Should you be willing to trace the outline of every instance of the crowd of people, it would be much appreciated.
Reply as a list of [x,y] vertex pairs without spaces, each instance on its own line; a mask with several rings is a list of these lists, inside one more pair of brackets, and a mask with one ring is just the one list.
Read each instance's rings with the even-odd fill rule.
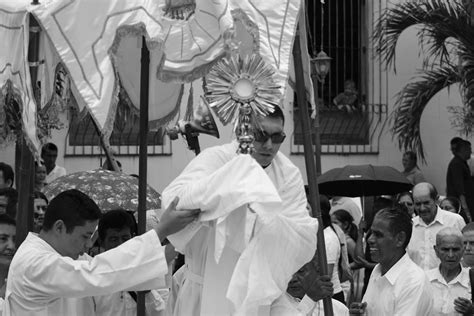
[[[104,214],[90,196],[73,189],[62,192],[49,201],[42,192],[46,185],[66,174],[66,169],[56,165],[58,149],[53,143],[45,144],[41,153],[42,161],[37,163],[34,187],[34,228],[20,245],[15,244],[17,194],[14,185],[14,171],[8,164],[0,163],[0,303],[4,315],[136,315],[138,292],[144,291],[146,315],[321,315],[324,299],[332,303],[334,315],[474,315],[471,267],[474,267],[474,212],[473,169],[469,165],[472,145],[459,137],[451,141],[452,159],[448,166],[446,180],[446,197],[440,197],[435,187],[426,180],[417,165],[416,153],[406,152],[403,156],[403,173],[413,186],[412,190],[393,196],[374,197],[371,207],[363,212],[356,198],[320,196],[321,223],[310,216],[307,195],[300,170],[278,150],[285,138],[283,112],[277,107],[269,116],[259,118],[253,154],[237,155],[239,145],[237,141],[203,150],[162,193],[163,211],[148,218],[147,233],[137,236],[137,222],[132,210],[116,209]],[[323,230],[327,260],[327,275],[321,273],[316,254],[316,231]],[[180,267],[174,265],[177,252],[184,254],[185,264]]]

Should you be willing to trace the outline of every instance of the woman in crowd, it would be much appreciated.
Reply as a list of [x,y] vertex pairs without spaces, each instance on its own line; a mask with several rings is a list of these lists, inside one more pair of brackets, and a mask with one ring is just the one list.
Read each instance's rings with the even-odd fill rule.
[[3,312],[6,284],[6,280],[11,261],[16,250],[15,240],[16,234],[16,223],[14,219],[9,216],[5,214],[0,214],[0,316]]
[[339,277],[339,263],[341,256],[341,242],[335,230],[332,225],[331,218],[329,213],[330,209],[330,205],[329,201],[327,197],[321,194],[320,200],[321,212],[326,249],[327,262],[328,266],[328,275],[331,276],[331,281],[333,284],[333,289],[334,291],[333,298],[345,304],[345,299],[343,291]]
[[33,232],[38,233],[39,233],[43,225],[44,215],[46,211],[46,209],[48,205],[48,200],[46,196],[41,192],[39,191],[35,191],[33,195],[34,195],[34,223]]
[[425,179],[418,166],[417,165],[417,158],[416,154],[412,151],[408,151],[403,154],[402,162],[404,170],[402,172],[405,177],[414,185],[419,183],[421,182],[425,182]]
[[348,211],[340,209],[334,212],[331,216],[332,223],[337,225],[343,230],[345,234],[347,247],[349,258],[349,262],[353,262],[354,255],[355,249],[358,233],[358,228],[354,223],[354,219]]
[[439,203],[439,207],[444,210],[449,212],[456,213],[462,216],[466,223],[469,223],[468,217],[464,211],[461,207],[461,203],[459,199],[455,197],[451,196],[449,196],[442,199],[441,199]]
[[396,202],[401,205],[404,205],[408,211],[409,214],[412,218],[416,216],[417,214],[415,213],[414,204],[413,198],[411,193],[409,192],[403,192],[399,194],[398,194]]

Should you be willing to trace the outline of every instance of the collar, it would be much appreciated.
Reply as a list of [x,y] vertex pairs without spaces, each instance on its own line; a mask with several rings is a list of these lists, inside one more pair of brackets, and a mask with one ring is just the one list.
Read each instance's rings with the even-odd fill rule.
[[445,219],[444,212],[448,212],[443,210],[438,206],[437,207],[437,211],[436,215],[434,219],[430,224],[426,224],[419,216],[419,215],[414,218],[413,221],[414,226],[421,226],[428,227],[435,224],[437,222],[441,224],[442,225],[444,225]]
[[410,259],[407,253],[405,253],[383,276],[381,274],[381,267],[379,263],[374,270],[375,271],[376,270],[378,274],[385,278],[386,278],[389,283],[393,286],[400,275],[402,275],[406,269],[411,260]]
[[427,272],[427,275],[430,282],[436,281],[442,284],[447,285],[453,285],[457,283],[458,283],[462,286],[469,289],[470,287],[469,268],[461,267],[461,272],[452,280],[448,283],[446,281],[442,275],[441,275],[439,266],[436,268],[431,270]]

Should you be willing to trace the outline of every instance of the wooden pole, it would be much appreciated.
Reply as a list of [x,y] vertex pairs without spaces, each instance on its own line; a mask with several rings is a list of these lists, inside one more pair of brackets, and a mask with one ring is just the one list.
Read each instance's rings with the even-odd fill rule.
[[[297,30],[293,48],[293,52],[297,92],[298,104],[300,112],[300,116],[302,127],[304,146],[304,153],[306,170],[309,188],[309,202],[311,206],[313,217],[317,218],[319,223],[319,228],[317,234],[317,257],[321,275],[328,275],[327,259],[326,254],[321,212],[320,209],[320,200],[317,182],[317,174],[315,162],[315,157],[311,134],[311,127],[306,98],[306,93],[300,44],[300,34]],[[323,300],[324,306],[324,313],[328,316],[333,316],[332,302],[330,297]],[[304,16],[299,18],[304,18]]]
[[[146,39],[143,35],[142,39],[141,58],[140,98],[140,137],[139,160],[139,184],[138,207],[138,234],[142,234],[145,232],[146,222],[146,197],[147,175],[148,125],[148,114],[149,92],[149,74],[150,54],[146,44]],[[137,316],[145,316],[145,296],[144,292],[139,292],[137,299]]]
[[[21,244],[33,227],[33,210],[34,200],[33,193],[34,187],[35,167],[33,154],[27,145],[23,135],[17,140],[16,159],[16,167],[17,175],[18,205],[16,217],[17,222],[16,237],[16,241],[17,245]],[[28,52],[28,58],[32,91],[35,98],[35,103],[38,111],[40,108],[40,99],[37,84],[39,61],[39,54],[40,26],[34,17],[30,13],[29,30],[30,34]]]

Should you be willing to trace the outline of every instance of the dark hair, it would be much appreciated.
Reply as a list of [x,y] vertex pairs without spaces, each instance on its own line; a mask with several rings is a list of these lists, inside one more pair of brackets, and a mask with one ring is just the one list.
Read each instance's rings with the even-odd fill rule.
[[117,229],[119,230],[125,228],[130,228],[130,231],[133,237],[136,235],[137,225],[135,220],[133,216],[128,212],[124,210],[111,210],[104,214],[100,220],[98,225],[98,229],[99,239],[104,240],[106,236],[107,229]]
[[6,214],[0,214],[0,224],[8,224],[6,225],[16,226],[16,222],[15,219],[10,216]]
[[404,192],[399,193],[396,197],[396,202],[399,203],[400,199],[405,196],[409,196],[411,199],[413,203],[413,196],[411,192],[407,191],[406,191]]
[[348,229],[348,233],[351,238],[355,241],[357,240],[358,236],[358,230],[357,226],[353,223],[354,220],[351,214],[347,211],[343,209],[339,209],[335,211],[334,211],[333,215],[342,223],[346,223],[349,225]]
[[14,172],[11,166],[3,162],[0,162],[0,170],[3,174],[4,181],[6,182],[11,179],[11,183],[10,187],[12,187],[14,182]]
[[448,200],[459,213],[461,207],[461,203],[459,199],[456,197],[452,196],[448,196],[441,200],[439,204],[441,205],[442,202],[446,200],[447,202]]
[[390,233],[394,236],[400,232],[404,232],[406,236],[405,242],[403,246],[405,248],[407,247],[412,235],[412,228],[413,224],[410,215],[405,211],[397,207],[389,208],[379,211],[375,216],[375,218],[381,218],[387,220],[389,223],[388,228],[389,226]]
[[451,139],[450,144],[450,148],[452,152],[453,152],[457,151],[459,146],[464,140],[462,138],[458,137],[455,137]]
[[408,156],[409,159],[413,161],[414,161],[415,166],[417,166],[417,156],[415,152],[411,151],[406,151],[404,154],[404,156]]
[[429,194],[432,199],[436,201],[438,197],[438,193],[436,188],[433,184],[429,183],[426,184],[428,184]]
[[76,226],[82,226],[88,221],[94,221],[100,219],[102,214],[99,208],[95,202],[85,194],[75,189],[70,189],[59,194],[51,200],[46,210],[43,223],[43,230],[48,231],[52,228],[55,222],[59,220],[63,221],[66,227],[66,232],[71,233]]
[[6,196],[8,200],[8,202],[6,208],[6,214],[13,218],[16,218],[17,207],[18,197],[18,193],[16,189],[9,187],[7,188],[1,188],[0,191],[0,196]]
[[284,114],[282,110],[279,106],[275,105],[274,104],[274,108],[273,112],[270,112],[267,116],[271,118],[278,118],[282,120],[284,126],[285,120]]
[[49,204],[49,202],[45,194],[40,191],[34,191],[33,193],[33,197],[36,199],[40,198],[41,199],[45,200],[47,204],[48,202]]
[[43,155],[45,151],[53,151],[58,152],[58,150],[57,146],[53,143],[47,143],[45,144],[44,144],[41,151],[41,155]]
[[329,226],[333,227],[332,226],[331,218],[329,213],[331,208],[330,203],[328,197],[324,195],[320,195],[320,203],[321,215],[324,229],[325,228]]

